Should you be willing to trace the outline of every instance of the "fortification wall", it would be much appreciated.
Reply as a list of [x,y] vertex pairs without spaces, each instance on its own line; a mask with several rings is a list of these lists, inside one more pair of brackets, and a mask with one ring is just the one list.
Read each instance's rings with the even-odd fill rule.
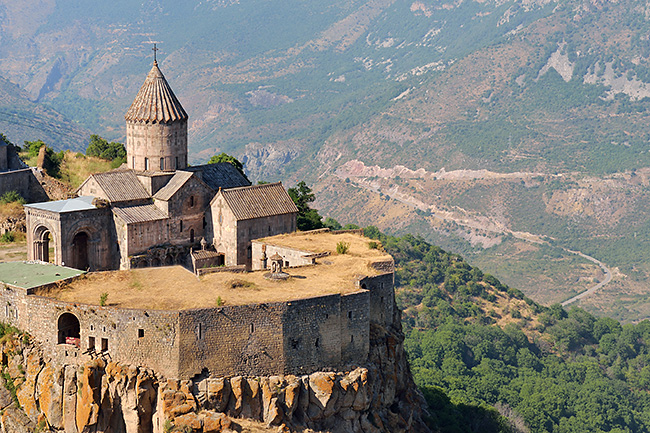
[[187,310],[180,312],[179,333],[181,363],[179,373],[181,377],[191,377],[200,373],[204,368],[214,375],[238,374],[242,375],[271,374],[284,371],[284,362],[282,330],[284,312],[286,308],[284,303],[278,304],[262,304]]
[[[95,357],[148,367],[168,377],[178,377],[179,355],[178,321],[179,313],[170,311],[128,309],[62,302],[51,298],[32,295],[27,295],[25,290],[8,286],[2,290],[1,301],[4,307],[0,313],[2,320],[27,331],[42,344],[48,356],[60,364],[81,364]],[[60,343],[59,321],[64,314],[72,314],[79,321],[80,347]]]
[[357,292],[341,296],[341,318],[340,327],[340,340],[341,362],[345,364],[354,363],[360,365],[364,363],[368,356],[369,348],[370,292],[366,290],[361,290]]
[[340,364],[341,356],[341,339],[340,335],[341,321],[341,295],[332,295],[305,299],[288,302],[283,322],[283,332],[286,364],[284,373],[303,374],[312,372],[319,368],[331,368]]
[[394,290],[394,274],[393,272],[371,277],[364,277],[357,282],[358,287],[369,291],[370,307],[370,313],[369,318],[371,322],[384,326],[388,326],[393,323],[393,312],[395,307]]

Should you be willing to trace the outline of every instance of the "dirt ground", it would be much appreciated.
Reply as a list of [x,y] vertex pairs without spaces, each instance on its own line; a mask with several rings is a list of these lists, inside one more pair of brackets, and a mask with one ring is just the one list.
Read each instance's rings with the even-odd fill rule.
[[[306,242],[302,236],[280,236],[280,240],[272,238],[280,243],[309,251],[329,251],[331,255],[319,259],[317,265],[285,269],[290,276],[287,280],[276,281],[265,278],[268,271],[260,271],[245,273],[234,273],[224,272],[205,275],[200,278],[180,266],[91,273],[55,290],[37,294],[65,301],[99,305],[103,294],[105,294],[105,304],[125,308],[142,308],[170,310],[213,307],[223,305],[240,305],[264,302],[280,302],[337,293],[348,293],[358,290],[354,283],[359,276],[378,274],[369,264],[390,257],[380,250],[369,248],[367,238],[350,234],[339,235],[325,234],[308,235],[312,241]],[[336,244],[341,241],[349,243],[349,251],[345,254],[336,254]]]
[[0,262],[16,261],[20,261],[27,260],[26,242],[24,241],[22,242],[17,242],[4,244],[0,242]]

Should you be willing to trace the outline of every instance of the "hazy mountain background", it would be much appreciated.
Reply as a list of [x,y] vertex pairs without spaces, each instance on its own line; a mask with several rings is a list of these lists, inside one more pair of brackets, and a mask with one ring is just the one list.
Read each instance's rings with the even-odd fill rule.
[[413,232],[454,251],[542,303],[559,302],[603,279],[601,267],[567,250],[580,251],[602,261],[613,272],[613,282],[581,304],[588,310],[630,321],[650,317],[648,296],[650,269],[650,125],[647,119],[650,106],[650,6],[641,1],[448,1],[356,0],[320,2],[311,0],[169,1],[120,1],[92,4],[79,0],[34,0],[28,4],[0,0],[0,128],[14,143],[41,138],[56,148],[85,149],[90,132],[112,140],[124,139],[124,115],[152,62],[151,41],[158,41],[160,66],[190,116],[190,150],[192,163],[201,163],[221,150],[241,158],[253,180],[282,180],[289,185],[304,178],[316,190],[322,212],[345,222],[376,225],[390,233]]

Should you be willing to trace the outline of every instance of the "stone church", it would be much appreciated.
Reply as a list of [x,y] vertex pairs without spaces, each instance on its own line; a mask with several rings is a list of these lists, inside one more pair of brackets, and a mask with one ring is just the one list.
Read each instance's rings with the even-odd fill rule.
[[78,197],[66,200],[36,203],[25,205],[29,259],[43,261],[85,270],[105,270],[172,265],[190,265],[192,250],[199,250],[212,264],[251,267],[251,240],[295,231],[298,210],[281,183],[252,186],[247,178],[230,163],[222,163],[188,167],[187,130],[188,116],[154,60],[153,66],[125,117],[127,136],[127,163],[115,170],[89,176],[77,190]]

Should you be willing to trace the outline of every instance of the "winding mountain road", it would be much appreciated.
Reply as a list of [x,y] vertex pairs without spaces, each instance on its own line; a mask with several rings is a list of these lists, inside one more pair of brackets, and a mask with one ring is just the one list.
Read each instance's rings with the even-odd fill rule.
[[561,303],[563,307],[592,294],[607,284],[612,280],[612,274],[609,268],[607,268],[605,264],[594,258],[578,251],[568,250],[570,249],[565,249],[566,251],[580,256],[600,266],[603,271],[605,275],[605,279],[594,286],[579,294]]

